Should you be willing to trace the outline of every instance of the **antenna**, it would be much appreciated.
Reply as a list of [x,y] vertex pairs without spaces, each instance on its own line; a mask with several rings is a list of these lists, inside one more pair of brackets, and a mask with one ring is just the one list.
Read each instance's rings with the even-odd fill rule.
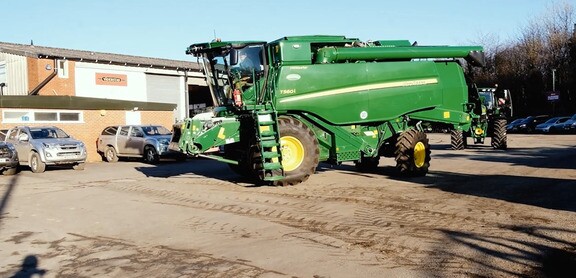
[[214,40],[218,39],[217,38],[215,29],[213,29]]

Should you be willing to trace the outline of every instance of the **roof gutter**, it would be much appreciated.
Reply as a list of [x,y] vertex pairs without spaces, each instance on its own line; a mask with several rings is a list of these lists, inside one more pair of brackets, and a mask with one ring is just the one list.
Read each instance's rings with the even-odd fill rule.
[[57,67],[57,60],[54,60],[54,71],[34,88],[34,89],[29,92],[28,95],[38,95],[39,91],[49,82],[56,76],[58,72]]

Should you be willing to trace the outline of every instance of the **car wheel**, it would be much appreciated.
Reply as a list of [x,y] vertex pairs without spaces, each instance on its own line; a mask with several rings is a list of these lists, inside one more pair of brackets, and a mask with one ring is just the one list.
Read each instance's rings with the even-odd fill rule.
[[40,156],[39,154],[34,152],[31,156],[30,161],[30,167],[32,172],[35,173],[41,173],[45,172],[46,166],[46,164],[45,163],[41,161]]
[[159,156],[155,149],[151,146],[146,146],[144,150],[144,160],[146,163],[155,164],[159,162]]
[[7,176],[15,175],[17,172],[18,168],[16,167],[12,168],[10,168],[3,171],[2,174],[2,175]]
[[84,170],[85,168],[85,163],[82,162],[82,163],[75,164],[73,167],[74,170]]
[[106,148],[104,157],[107,162],[114,163],[118,161],[119,159],[115,150],[113,147],[110,146]]

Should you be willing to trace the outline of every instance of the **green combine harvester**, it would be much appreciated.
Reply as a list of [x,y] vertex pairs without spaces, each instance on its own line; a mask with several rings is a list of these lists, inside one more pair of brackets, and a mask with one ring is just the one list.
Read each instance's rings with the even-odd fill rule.
[[[198,114],[175,126],[171,148],[193,156],[207,157],[228,163],[234,171],[259,183],[279,185],[295,185],[308,179],[320,162],[335,164],[350,161],[360,170],[369,170],[377,167],[381,156],[395,158],[398,174],[406,176],[425,176],[430,166],[430,148],[428,140],[420,124],[424,121],[447,124],[457,131],[468,131],[481,120],[481,115],[474,111],[481,105],[476,87],[467,83],[461,62],[483,67],[484,54],[481,46],[416,46],[405,40],[364,42],[342,36],[292,36],[270,42],[254,41],[215,41],[190,45],[186,53],[200,58],[215,107],[213,112]],[[219,152],[206,152],[218,148]]]

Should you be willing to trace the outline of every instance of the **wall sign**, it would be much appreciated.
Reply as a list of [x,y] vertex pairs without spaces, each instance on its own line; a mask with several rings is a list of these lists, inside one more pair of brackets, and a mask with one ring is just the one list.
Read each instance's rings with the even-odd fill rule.
[[96,81],[96,85],[100,85],[119,86],[127,86],[127,75],[123,74],[98,73],[95,74]]

